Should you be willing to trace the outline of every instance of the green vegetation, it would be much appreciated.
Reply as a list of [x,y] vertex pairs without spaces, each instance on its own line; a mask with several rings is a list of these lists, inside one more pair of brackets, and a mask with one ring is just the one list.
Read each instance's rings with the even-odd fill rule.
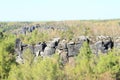
[[8,76],[11,68],[12,67],[10,66],[15,64],[15,56],[13,55],[14,49],[14,43],[15,37],[11,35],[10,35],[3,37],[0,41],[0,47],[1,45],[0,50],[0,78],[3,79],[7,79]]
[[[38,57],[36,61],[33,61],[33,57],[29,50],[28,50],[23,54],[25,55],[24,60],[25,64],[22,64],[20,65],[15,62],[15,57],[16,55],[14,53],[14,41],[15,43],[16,36],[8,34],[8,32],[3,34],[5,35],[1,38],[0,39],[0,80],[115,80],[120,79],[120,50],[117,49],[113,49],[112,51],[107,54],[100,54],[99,57],[93,54],[90,49],[88,45],[85,42],[84,45],[80,50],[80,52],[78,56],[74,57],[75,61],[74,62],[75,65],[70,65],[72,64],[68,63],[63,67],[59,62],[59,56],[56,54],[49,58],[49,57],[44,59],[40,57]],[[108,34],[107,32],[108,31],[101,31],[105,29],[112,31],[108,28],[104,27],[97,27],[96,30],[100,29],[100,32],[95,32],[94,29],[95,26],[91,27],[86,27],[87,31],[85,32],[82,31],[86,28],[82,27],[69,27],[71,28],[67,31],[66,32],[54,30],[55,31],[48,30],[47,32],[46,30],[38,31],[36,30],[26,36],[25,35],[21,35],[17,36],[18,37],[20,37],[24,43],[28,43],[31,44],[36,43],[40,41],[47,41],[53,38],[54,37],[59,36],[62,38],[67,38],[65,39],[70,40],[74,37],[80,35],[91,35],[104,34]],[[103,23],[105,23],[108,25],[116,23],[116,21],[104,22],[94,21],[90,21],[93,23],[97,25],[104,26]],[[87,25],[91,26],[88,20],[88,22],[81,21],[81,25],[82,24],[86,23]],[[117,35],[120,33],[117,33],[113,34],[114,31],[110,33],[109,34],[110,35]],[[118,29],[119,32],[120,28],[116,27],[111,30],[115,30]],[[118,20],[117,24],[119,22]],[[68,24],[67,21],[66,24]],[[109,22],[110,24],[107,23]]]

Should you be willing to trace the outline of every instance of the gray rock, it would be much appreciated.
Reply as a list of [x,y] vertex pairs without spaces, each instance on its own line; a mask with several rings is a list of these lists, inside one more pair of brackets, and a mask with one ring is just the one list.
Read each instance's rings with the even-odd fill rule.
[[68,44],[67,42],[68,54],[69,58],[70,56],[74,56],[77,55],[75,47],[75,43],[73,42],[69,42]]
[[16,62],[19,64],[24,64],[23,58],[22,58],[19,56],[16,57]]
[[98,54],[98,52],[101,51],[102,53],[106,53],[114,47],[114,43],[111,39],[111,37],[109,40],[105,41],[99,41],[95,43],[96,51],[97,56]]
[[44,56],[50,56],[54,54],[56,49],[51,47],[46,47],[44,51]]
[[67,53],[66,51],[61,51],[59,55],[60,55],[60,59],[59,59],[61,64],[64,65],[68,62],[68,58]]

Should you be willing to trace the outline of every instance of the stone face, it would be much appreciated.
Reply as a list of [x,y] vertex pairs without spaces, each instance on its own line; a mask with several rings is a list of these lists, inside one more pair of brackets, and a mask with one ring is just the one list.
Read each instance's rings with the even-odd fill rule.
[[67,53],[66,51],[61,51],[60,54],[60,61],[62,65],[64,65],[68,62],[68,58]]
[[103,53],[106,53],[111,49],[114,47],[114,42],[110,39],[111,40],[103,41],[99,41],[95,43],[96,51],[97,55],[99,50],[100,51]]
[[44,55],[46,56],[50,56],[55,53],[56,49],[57,45],[58,47],[59,39],[55,38],[57,39],[53,39],[53,41],[51,41],[47,44],[47,48],[46,46],[44,50]]
[[36,56],[39,56],[41,51],[42,51],[42,44],[38,44],[34,46],[34,52]]
[[31,26],[31,29],[34,30],[35,30],[35,26]]
[[20,39],[18,37],[15,42],[15,51],[17,55],[18,56],[22,58],[22,55],[23,53],[26,49],[27,45],[22,43]]
[[17,55],[21,55],[22,53],[23,48],[22,47],[22,43],[20,39],[18,37],[15,42],[15,50],[17,54]]
[[17,38],[15,42],[15,51],[17,55],[16,60],[16,62],[21,64],[22,62],[23,64],[23,58],[22,54],[23,54],[24,47],[28,46],[24,44],[23,44],[19,38]]
[[105,50],[104,43],[101,41],[99,41],[95,43],[96,52],[95,52],[98,56],[98,52],[101,51],[103,53],[105,53],[104,48]]
[[59,43],[57,49],[59,50],[58,54],[59,52],[60,62],[63,66],[64,65],[68,62],[68,55],[67,42],[66,44],[65,40],[64,40]]
[[28,47],[33,55],[34,53],[35,55],[34,51],[34,45],[29,45]]
[[83,45],[84,42],[87,42],[91,49],[94,54],[95,52],[98,56],[98,52],[101,51],[102,53],[106,53],[110,50],[115,46],[117,46],[117,47],[120,46],[120,44],[116,43],[115,44],[114,46],[114,43],[110,37],[107,37],[104,41],[102,40],[97,41],[96,43],[92,43],[92,46],[89,42],[89,39],[87,37],[83,36],[81,37],[77,40],[68,42],[64,39],[65,40],[60,40],[60,38],[53,38],[52,41],[47,42],[49,43],[44,42],[36,43],[38,44],[29,45],[23,44],[19,38],[16,39],[15,44],[15,51],[17,54],[16,62],[17,61],[22,61],[22,54],[23,54],[25,50],[29,48],[32,54],[33,53],[35,57],[35,58],[39,56],[45,57],[47,56],[51,56],[58,50],[59,55],[61,63],[61,64],[65,65],[68,61],[70,63],[74,61],[74,56],[76,56],[80,53],[80,49]]
[[23,59],[19,56],[16,57],[16,62],[20,64],[24,64],[24,63]]
[[105,41],[104,44],[105,49],[109,50],[108,49],[110,48],[111,50],[114,46],[114,42],[111,40],[107,41]]
[[75,50],[76,54],[79,54],[79,51],[82,46],[82,43],[76,43],[75,46]]
[[37,55],[38,56],[40,52],[41,50],[42,52],[42,45],[40,44],[36,44],[38,45],[29,45],[28,48],[30,49],[31,53],[32,53],[36,56]]
[[46,46],[47,48],[47,46],[46,42],[43,42],[41,43],[42,47],[42,53],[44,50]]
[[76,55],[75,50],[75,44],[73,43],[69,43],[67,44],[68,52],[68,56],[75,56]]
[[114,45],[114,47],[120,49],[120,43],[119,42],[115,42]]
[[50,47],[46,47],[44,51],[44,56],[50,56],[55,53],[55,50],[57,49]]
[[45,42],[44,42],[34,45],[34,54],[37,56],[41,55],[41,52],[44,52],[45,47],[47,46]]
[[22,44],[20,39],[18,37],[15,42],[15,48],[19,48],[17,49],[21,50],[21,46]]
[[80,42],[74,43],[75,42],[71,42],[67,44],[68,52],[68,56],[75,56],[79,54],[79,51],[83,43],[84,42]]
[[25,27],[23,27],[21,31],[21,33],[26,35],[27,28]]
[[59,43],[57,48],[61,50],[67,49],[67,43],[61,42]]
[[[54,25],[46,24],[40,24],[32,25],[32,26],[28,24],[24,25],[21,25],[22,28],[20,29],[19,30],[17,33],[18,34],[26,34],[24,35],[28,34],[28,31],[30,33],[34,31],[35,29],[39,29],[38,30],[40,29],[47,30],[54,30],[67,31],[69,29],[64,25],[65,26],[56,25],[52,24]],[[22,26],[23,26],[24,27],[22,27]],[[5,31],[5,30],[4,29],[4,31]]]
[[28,29],[28,32],[33,32],[34,31],[36,27],[35,26],[32,26],[28,27],[27,31]]
[[22,57],[22,51],[15,48],[15,52],[17,55],[18,56]]
[[52,41],[48,43],[47,47],[55,48],[56,44],[54,43],[57,43]]

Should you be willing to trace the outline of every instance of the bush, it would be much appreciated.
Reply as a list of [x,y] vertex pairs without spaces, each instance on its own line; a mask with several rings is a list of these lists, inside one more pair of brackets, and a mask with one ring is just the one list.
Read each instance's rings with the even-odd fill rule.
[[15,40],[14,36],[10,36],[12,35],[5,37],[6,38],[2,40],[0,44],[1,45],[0,50],[0,78],[3,79],[7,79],[7,78],[9,75],[10,69],[11,71],[11,66],[15,64],[15,59],[13,51],[14,49],[13,44],[14,46],[14,38]]
[[24,53],[28,56],[24,57],[25,64],[13,66],[9,74],[11,75],[8,77],[8,80],[61,80],[62,78],[62,73],[59,67],[58,60],[58,56],[54,55],[54,57],[50,58],[49,57],[47,58],[42,59],[41,57],[37,58],[37,62],[31,63],[32,60],[33,62],[33,58],[31,54],[31,52],[30,54],[28,50],[27,52]]

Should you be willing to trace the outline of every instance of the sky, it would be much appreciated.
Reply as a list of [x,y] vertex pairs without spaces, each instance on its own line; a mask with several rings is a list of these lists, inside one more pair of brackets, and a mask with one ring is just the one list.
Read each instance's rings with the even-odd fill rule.
[[0,21],[55,21],[72,20],[83,20],[100,19],[119,19],[120,17],[120,0],[0,0]]

